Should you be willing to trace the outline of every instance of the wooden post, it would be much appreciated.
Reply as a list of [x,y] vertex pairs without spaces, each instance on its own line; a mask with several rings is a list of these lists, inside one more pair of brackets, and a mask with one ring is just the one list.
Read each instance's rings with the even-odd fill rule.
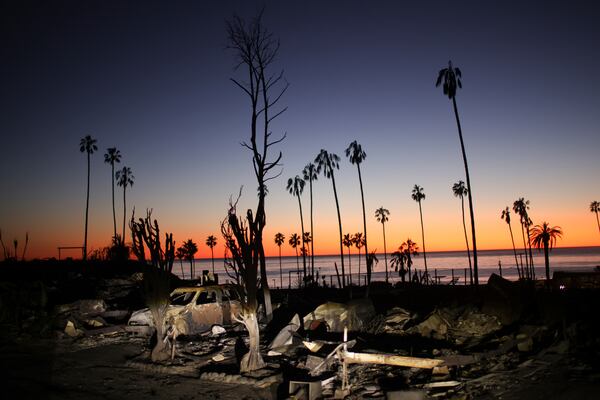
[[437,269],[434,269],[434,280],[436,284],[439,284],[437,272]]
[[[346,357],[344,357],[343,360],[343,375],[342,390],[343,390],[347,389],[348,385],[348,381],[347,366]],[[348,331],[347,327],[344,327],[343,339],[344,343],[343,350],[344,354],[348,353],[347,349]]]
[[454,285],[454,269],[451,269],[452,282]]
[[288,271],[288,288],[291,289],[291,271],[292,270]]
[[467,285],[467,268],[464,268],[464,284]]

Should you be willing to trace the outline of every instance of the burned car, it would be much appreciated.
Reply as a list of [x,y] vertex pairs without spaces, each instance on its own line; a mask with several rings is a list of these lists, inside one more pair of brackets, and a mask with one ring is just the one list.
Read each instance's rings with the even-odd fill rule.
[[[167,324],[175,325],[179,333],[185,335],[201,333],[210,329],[214,325],[229,325],[235,322],[235,316],[239,314],[241,308],[239,300],[239,288],[233,285],[212,285],[214,286],[181,287],[174,290],[170,296],[170,305],[168,306],[166,318]],[[127,325],[127,331],[143,334],[151,334],[154,330],[154,323],[150,310],[146,308],[132,313]]]

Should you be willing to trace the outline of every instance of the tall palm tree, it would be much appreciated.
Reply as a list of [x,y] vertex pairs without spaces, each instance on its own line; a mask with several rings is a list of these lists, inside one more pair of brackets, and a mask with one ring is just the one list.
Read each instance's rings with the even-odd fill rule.
[[510,211],[509,207],[508,206],[502,211],[501,218],[501,219],[505,220],[509,228],[510,235],[514,253],[517,270],[520,278],[522,276],[522,272],[519,268],[519,264],[517,256],[511,224]]
[[468,237],[467,233],[465,217],[464,200],[464,196],[468,194],[468,190],[465,186],[465,183],[460,179],[459,182],[455,183],[452,188],[453,193],[455,197],[459,197],[461,201],[461,207],[462,215],[463,227],[465,238],[468,260],[470,275],[470,283],[473,284],[473,270],[471,262],[471,257],[470,253]]
[[197,244],[192,241],[192,239],[188,239],[188,240],[184,242],[182,246],[184,255],[184,258],[190,262],[190,273],[191,279],[194,279],[195,273],[195,255],[198,251]]
[[429,278],[428,271],[426,255],[426,251],[424,235],[424,228],[422,212],[422,207],[421,202],[425,199],[426,195],[423,191],[423,188],[417,185],[414,185],[411,196],[413,200],[417,202],[419,205],[420,217],[422,234],[423,248],[424,264],[426,280]]
[[281,233],[279,232],[275,234],[275,236],[274,240],[279,249],[279,254],[280,274],[280,286],[283,290],[282,266],[281,249],[281,247],[285,240],[285,236]]
[[127,211],[126,202],[126,190],[127,186],[133,186],[135,177],[134,177],[130,168],[125,166],[121,170],[116,172],[116,178],[118,186],[123,187],[123,221],[122,236],[123,244],[125,241],[125,223]]
[[531,230],[532,243],[539,251],[543,246],[544,250],[546,279],[549,283],[550,278],[549,257],[549,252],[555,245],[557,238],[561,238],[563,233],[561,228],[558,226],[550,227],[547,222],[543,222],[543,224],[534,226]]
[[375,211],[375,216],[377,221],[382,223],[383,234],[384,244],[384,256],[386,272],[386,283],[388,283],[388,271],[387,254],[386,239],[385,228],[385,224],[389,219],[390,212],[382,206]]
[[360,165],[366,158],[366,152],[363,150],[361,145],[356,141],[351,142],[345,152],[346,155],[351,163],[352,164],[357,166],[361,195],[363,218],[363,226],[365,245],[365,255],[367,263],[367,281],[369,285],[371,281],[371,272],[372,266],[369,260],[368,253],[369,255],[368,247],[367,232],[366,215],[364,195]]
[[304,180],[309,183],[310,201],[310,231],[312,235],[311,248],[311,275],[314,279],[315,274],[314,267],[314,238],[313,215],[313,190],[312,185],[313,181],[316,181],[318,177],[317,168],[314,163],[308,163],[304,168],[302,172]]
[[[514,212],[520,216],[520,221],[522,230],[523,242],[527,268],[526,269],[526,274],[527,278],[535,279],[534,271],[534,267],[532,257],[531,249],[530,232],[529,228],[532,224],[532,222],[528,215],[529,204],[529,200],[526,200],[522,197],[513,203],[513,208]],[[527,240],[525,237],[525,232],[527,232]],[[529,254],[527,253],[529,248]]]
[[600,221],[598,215],[598,214],[600,210],[600,202],[596,201],[592,201],[590,204],[590,211],[595,214],[599,231],[600,233]]
[[[351,248],[354,244],[352,236],[348,233],[349,234],[344,234],[343,239],[343,245],[347,247],[348,249],[349,272],[349,279],[351,285],[352,283],[352,279],[351,258]],[[359,277],[359,284],[360,282],[360,275]]]
[[182,279],[185,279],[185,274],[183,268],[182,259],[185,258],[185,249],[183,246],[179,246],[181,247],[178,247],[175,254],[176,258],[178,258],[180,262],[180,266],[182,274]]
[[330,153],[323,149],[320,152],[317,156],[314,161],[317,166],[317,173],[323,172],[324,176],[328,179],[331,179],[333,188],[336,205],[339,230],[339,240],[342,275],[342,286],[345,287],[345,268],[343,252],[343,248],[342,225],[339,204],[335,182],[334,170],[339,168],[340,157],[333,153]]
[[215,276],[214,257],[214,248],[217,244],[217,240],[215,236],[213,235],[209,235],[206,240],[205,243],[211,250],[212,270],[213,276]]
[[[298,198],[298,202],[300,215],[300,219],[302,232],[301,238],[302,242],[302,249],[305,249],[305,243],[304,239],[305,237],[304,233],[305,233],[302,208],[301,197],[304,188],[305,182],[298,174],[293,178],[288,179],[287,185],[287,189],[289,193]],[[306,251],[302,252],[303,262],[303,282],[306,282],[307,275],[306,262]]]
[[[305,257],[307,257],[311,255],[310,251],[308,250],[308,246],[312,241],[312,237],[309,232],[304,232],[304,237],[302,240],[304,243],[304,247],[300,249],[300,253],[304,253]],[[314,282],[315,276],[310,273],[310,268],[308,268],[307,272],[308,276],[308,280],[304,280],[306,285],[310,280],[310,282]]]
[[288,242],[292,248],[294,248],[296,253],[297,267],[297,273],[298,283],[300,286],[300,273],[299,262],[298,251],[298,247],[300,244],[300,240],[299,236],[295,233],[293,233],[290,237],[288,241]]
[[107,148],[107,152],[104,155],[104,162],[111,165],[111,178],[112,200],[113,222],[114,233],[113,231],[113,238],[116,238],[117,234],[116,233],[116,222],[115,201],[114,196],[115,178],[115,174],[114,167],[115,163],[120,163],[121,157],[120,151],[115,147]]
[[83,259],[86,260],[87,258],[87,243],[88,223],[89,205],[90,183],[90,157],[97,149],[97,141],[90,136],[91,135],[86,135],[80,142],[80,152],[87,152],[87,189],[86,202],[85,225],[84,241],[83,252]]
[[358,251],[358,284],[360,287],[361,271],[361,248],[364,247],[365,243],[364,237],[362,233],[358,232],[353,235],[352,240],[354,244]]
[[468,197],[469,203],[469,210],[471,222],[471,229],[473,249],[473,269],[475,284],[479,285],[478,272],[478,264],[475,225],[474,210],[472,198],[472,188],[465,149],[460,120],[457,108],[456,99],[457,88],[462,88],[461,78],[462,78],[460,69],[453,67],[450,60],[447,68],[440,69],[436,83],[436,88],[443,82],[443,94],[452,100],[453,108],[456,120],[465,170]]
[[418,256],[418,251],[419,249],[416,243],[409,238],[405,241],[407,242],[402,243],[398,250],[400,252],[405,254],[406,258],[406,263],[408,271],[409,277],[409,282],[412,281],[411,273],[412,263],[413,265],[412,258],[414,256]]

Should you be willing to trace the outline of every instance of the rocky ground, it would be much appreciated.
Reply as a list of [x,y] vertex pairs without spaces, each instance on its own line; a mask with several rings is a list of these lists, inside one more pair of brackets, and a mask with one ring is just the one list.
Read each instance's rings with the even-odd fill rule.
[[[368,302],[358,287],[352,293],[314,287],[303,291],[277,291],[273,293],[278,306],[271,324],[262,324],[262,345],[267,368],[242,377],[237,366],[248,340],[242,327],[217,327],[205,334],[178,338],[175,359],[164,363],[149,362],[150,340],[123,329],[130,312],[143,306],[140,266],[134,263],[120,266],[65,264],[55,266],[22,265],[17,269],[0,265],[0,322],[0,365],[4,389],[23,398],[149,398],[210,399],[307,398],[308,394],[319,392],[321,397],[420,399],[576,399],[596,398],[600,385],[598,313],[600,298],[598,289],[554,291],[541,286],[508,282],[496,276],[479,288],[442,286],[432,287],[391,287],[375,284]],[[441,360],[437,369],[375,364],[344,364],[342,326],[351,326],[346,350],[357,354],[403,356],[409,359]],[[290,396],[290,382],[305,382],[296,386]]]

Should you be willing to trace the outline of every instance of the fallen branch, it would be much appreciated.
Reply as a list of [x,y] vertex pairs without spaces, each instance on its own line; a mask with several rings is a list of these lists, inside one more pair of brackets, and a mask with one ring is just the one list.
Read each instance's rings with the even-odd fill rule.
[[388,354],[380,354],[358,353],[343,351],[340,353],[344,362],[350,364],[354,363],[363,364],[380,364],[427,369],[432,369],[443,364],[445,360],[437,359],[421,358],[413,357],[399,356]]

